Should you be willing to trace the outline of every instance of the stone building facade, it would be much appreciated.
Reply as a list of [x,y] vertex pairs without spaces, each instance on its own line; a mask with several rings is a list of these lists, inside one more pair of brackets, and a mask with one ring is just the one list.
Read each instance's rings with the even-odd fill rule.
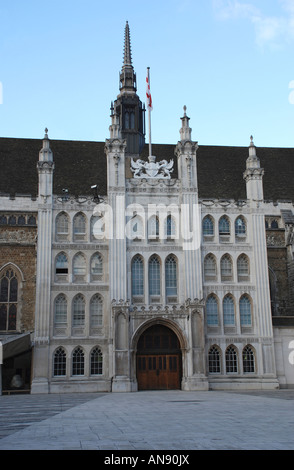
[[[294,329],[293,301],[293,227],[292,178],[288,165],[294,158],[294,150],[257,149],[251,137],[248,149],[204,147],[193,140],[186,107],[181,118],[180,138],[175,146],[153,145],[151,155],[144,143],[145,127],[145,108],[136,92],[136,78],[131,59],[129,25],[126,23],[123,62],[117,99],[111,105],[110,135],[104,144],[50,141],[46,129],[38,161],[35,160],[37,141],[26,141],[28,167],[36,171],[18,184],[24,193],[29,185],[33,197],[12,196],[14,181],[7,179],[3,189],[11,194],[1,196],[0,232],[0,275],[8,270],[20,280],[16,324],[12,329],[6,325],[0,333],[5,348],[5,338],[30,333],[33,361],[30,393],[55,393],[81,391],[129,391],[156,389],[206,390],[213,389],[271,389],[294,386],[293,365],[289,356]],[[1,143],[4,163],[11,147],[24,144],[3,139]],[[281,177],[270,178],[271,166],[278,154]]]

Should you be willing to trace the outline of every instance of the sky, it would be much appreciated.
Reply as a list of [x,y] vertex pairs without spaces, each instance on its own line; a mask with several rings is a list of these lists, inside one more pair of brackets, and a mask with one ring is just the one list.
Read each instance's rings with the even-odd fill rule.
[[[49,139],[103,141],[109,137],[110,106],[119,93],[119,75],[123,61],[124,28],[127,20],[130,27],[133,66],[137,76],[137,92],[142,101],[146,103],[146,69],[150,66],[150,79],[153,108],[151,115],[151,129],[152,143],[176,144],[180,137],[179,130],[185,104],[192,129],[192,139],[202,145],[249,146],[251,134],[257,147],[294,147],[294,0],[112,0],[108,2],[100,0],[0,0],[0,137],[43,139],[45,126],[49,129]],[[145,138],[148,143],[148,127]]]

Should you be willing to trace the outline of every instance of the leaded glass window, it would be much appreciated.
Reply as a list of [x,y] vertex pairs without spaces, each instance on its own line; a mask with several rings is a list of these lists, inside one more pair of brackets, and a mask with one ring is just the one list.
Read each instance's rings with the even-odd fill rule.
[[95,294],[92,298],[90,302],[90,317],[91,327],[97,327],[102,326],[103,320],[103,302],[102,298],[99,294]]
[[176,233],[176,227],[174,218],[169,214],[166,219],[165,223],[166,227],[166,234],[167,238],[171,238],[175,237]]
[[102,351],[97,347],[95,347],[91,352],[91,375],[102,375],[103,371],[103,358]]
[[203,235],[206,236],[213,236],[214,234],[214,227],[213,218],[212,220],[211,216],[206,216],[203,220],[202,229],[203,227]]
[[226,350],[225,356],[226,364],[226,372],[229,373],[237,373],[238,371],[238,363],[237,352],[234,346],[230,345]]
[[245,346],[242,353],[243,367],[243,372],[246,373],[254,373],[255,371],[255,357],[253,349],[248,345],[246,346]]
[[103,271],[103,265],[102,256],[98,253],[96,253],[92,256],[91,261],[91,274],[94,275],[102,275]]
[[73,222],[73,229],[74,235],[79,235],[77,236],[85,235],[86,233],[86,218],[84,214],[80,213],[79,213],[75,215]]
[[235,222],[235,234],[241,236],[245,236],[246,234],[246,225],[245,221],[243,217],[238,217]]
[[155,255],[154,255],[150,258],[149,263],[149,271],[148,275],[149,279],[149,294],[152,296],[159,296],[161,292],[160,285],[160,262],[157,256]]
[[213,346],[209,349],[208,356],[208,361],[209,373],[219,373],[221,372],[220,353],[219,348],[215,346]]
[[159,220],[157,216],[151,216],[149,220],[148,221],[148,237],[151,239],[155,239],[159,237]]
[[221,278],[232,278],[233,272],[232,262],[231,257],[227,254],[221,258],[221,264],[220,262],[221,268]]
[[220,218],[219,223],[219,234],[222,235],[229,235],[230,233],[230,224],[229,219],[225,216],[224,216]]
[[237,264],[237,271],[238,279],[239,281],[246,278],[247,279],[249,275],[249,260],[247,256],[245,255],[241,255],[238,257]]
[[247,295],[245,295],[240,298],[239,304],[240,316],[240,320],[241,326],[251,326],[252,322],[251,307],[251,302]]
[[224,297],[223,302],[223,314],[224,324],[225,326],[234,325],[235,323],[235,309],[234,300],[231,295],[228,295]]
[[174,256],[171,255],[166,259],[165,264],[165,272],[166,292],[166,296],[169,297],[173,296],[177,296],[177,264],[176,260]]
[[69,226],[68,223],[68,217],[66,213],[61,213],[57,215],[56,220],[56,231],[57,235],[67,235]]
[[68,274],[68,259],[65,253],[61,252],[63,253],[59,253],[56,258],[56,263],[55,267],[56,271],[56,274]]
[[73,352],[72,359],[72,375],[84,375],[84,352],[81,347],[77,347]]
[[84,276],[86,273],[86,260],[83,254],[81,253],[77,253],[79,254],[76,254],[73,260],[73,274],[77,276]]
[[54,355],[53,374],[55,376],[65,376],[66,374],[66,353],[62,347],[60,347],[55,351]]
[[59,294],[56,298],[54,304],[54,319],[55,325],[63,324],[67,323],[67,300],[64,294]]
[[135,296],[143,296],[144,292],[144,266],[142,257],[138,255],[137,255],[133,258],[132,263],[131,269],[132,281],[132,295]]
[[211,254],[209,254],[205,257],[204,262],[204,274],[205,278],[215,278],[217,273],[216,261],[214,256]]
[[206,319],[207,325],[212,326],[217,326],[218,324],[218,304],[217,300],[214,295],[211,295],[207,298],[206,303]]
[[18,281],[16,273],[12,268],[6,268],[2,273],[0,277],[0,331],[15,331],[16,329],[17,312],[18,298]]
[[74,297],[73,302],[73,326],[75,327],[79,326],[83,326],[85,321],[85,300],[82,294],[78,294]]

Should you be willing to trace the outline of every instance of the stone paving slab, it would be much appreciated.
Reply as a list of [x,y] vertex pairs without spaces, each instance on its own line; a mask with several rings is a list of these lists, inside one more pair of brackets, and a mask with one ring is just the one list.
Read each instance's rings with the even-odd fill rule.
[[[294,390],[288,391],[279,390],[274,392],[240,393],[215,391],[203,392],[193,392],[173,391],[96,394],[48,395],[37,395],[0,397],[0,430],[6,415],[10,417],[11,429],[3,432],[0,441],[0,450],[128,450],[132,451],[145,450],[247,450],[294,450]],[[26,415],[25,408],[30,411]]]

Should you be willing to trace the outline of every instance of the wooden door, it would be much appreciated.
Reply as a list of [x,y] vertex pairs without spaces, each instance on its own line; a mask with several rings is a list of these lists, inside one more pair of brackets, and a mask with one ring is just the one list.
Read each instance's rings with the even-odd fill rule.
[[137,354],[137,378],[139,390],[163,390],[180,389],[181,383],[181,353],[178,338],[170,329],[161,325],[157,325],[148,329],[141,337],[138,343]]
[[137,355],[137,370],[138,390],[163,390],[180,389],[180,354],[167,354],[165,355]]

